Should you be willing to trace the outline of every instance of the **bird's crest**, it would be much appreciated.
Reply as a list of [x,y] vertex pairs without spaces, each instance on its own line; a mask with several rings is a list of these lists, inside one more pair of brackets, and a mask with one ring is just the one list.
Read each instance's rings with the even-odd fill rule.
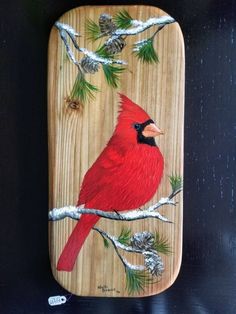
[[134,122],[138,122],[142,123],[150,119],[150,116],[139,106],[132,101],[126,96],[120,93],[119,92],[120,98],[120,107],[118,121],[125,119],[133,120]]

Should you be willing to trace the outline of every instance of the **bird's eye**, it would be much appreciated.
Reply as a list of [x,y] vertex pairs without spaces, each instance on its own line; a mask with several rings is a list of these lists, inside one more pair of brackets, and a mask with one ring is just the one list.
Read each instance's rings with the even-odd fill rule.
[[138,130],[137,131],[141,129],[141,125],[137,123],[136,123],[132,126],[136,129],[134,130]]

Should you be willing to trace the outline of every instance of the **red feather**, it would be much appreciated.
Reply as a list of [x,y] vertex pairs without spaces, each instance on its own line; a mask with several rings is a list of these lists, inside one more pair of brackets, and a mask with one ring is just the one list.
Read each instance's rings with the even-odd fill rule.
[[[121,103],[120,112],[117,125],[113,134],[107,145],[100,155],[85,175],[82,185],[77,205],[85,204],[85,208],[93,208],[108,211],[116,210],[120,211],[138,208],[146,203],[152,198],[156,191],[162,177],[164,164],[162,155],[158,147],[145,144],[141,144],[137,142],[137,133],[133,126],[134,123],[142,123],[150,119],[148,115],[142,108],[135,104],[128,98],[121,94]],[[57,265],[57,270],[71,271],[74,265],[81,248],[91,229],[100,218],[94,215],[83,214],[69,238],[62,252]]]

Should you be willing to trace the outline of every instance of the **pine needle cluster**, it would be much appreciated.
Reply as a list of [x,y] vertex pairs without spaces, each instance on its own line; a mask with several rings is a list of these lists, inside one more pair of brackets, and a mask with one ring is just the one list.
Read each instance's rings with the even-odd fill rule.
[[[128,29],[134,25],[134,20],[128,11],[124,9],[124,10],[117,12],[114,16],[104,13],[99,16],[98,21],[95,21],[91,19],[87,19],[85,25],[85,30],[86,36],[89,41],[94,42],[100,39],[99,47],[95,50],[95,55],[107,59],[108,62],[102,63],[100,68],[99,62],[87,56],[82,59],[80,63],[80,73],[77,77],[72,90],[71,95],[72,100],[83,103],[94,98],[94,93],[99,89],[87,81],[84,77],[85,74],[94,74],[101,68],[103,72],[107,83],[111,88],[118,88],[121,74],[127,69],[123,66],[109,61],[116,59],[119,53],[123,50],[126,45],[126,36],[122,35],[114,35],[115,31],[121,29]],[[157,53],[154,48],[153,42],[156,35],[163,26],[157,29],[151,37],[137,42],[133,46],[133,53],[141,62],[149,64],[159,63],[159,59]]]
[[114,21],[117,26],[117,28],[126,29],[127,29],[132,26],[132,23],[133,19],[127,11],[125,9],[117,13],[114,17]]
[[174,193],[179,190],[182,189],[183,185],[183,181],[181,176],[172,174],[173,175],[169,176],[169,180],[172,188],[172,193]]
[[129,295],[130,294],[141,293],[145,288],[147,285],[152,284],[155,282],[148,272],[144,270],[144,271],[135,270],[128,267],[125,268],[126,276],[126,289]]
[[[126,288],[129,294],[139,293],[144,290],[146,286],[152,284],[157,280],[156,278],[161,276],[164,269],[162,260],[159,253],[168,255],[167,254],[171,253],[170,246],[166,238],[162,237],[157,231],[155,235],[146,231],[133,234],[130,228],[123,227],[117,239],[121,244],[128,247],[132,247],[138,250],[143,250],[144,261],[146,269],[142,270],[132,268],[129,264],[125,265],[126,283]],[[104,245],[107,249],[109,246],[109,242],[107,238],[103,235]]]
[[136,56],[141,61],[145,63],[145,62],[151,64],[159,62],[159,59],[157,54],[154,48],[153,43],[153,38],[151,38],[135,43],[134,46],[133,51]]
[[100,90],[95,86],[90,83],[85,79],[84,75],[79,72],[75,81],[73,88],[71,92],[71,99],[76,100],[81,104],[83,104],[90,100],[94,98],[94,92],[96,92]]

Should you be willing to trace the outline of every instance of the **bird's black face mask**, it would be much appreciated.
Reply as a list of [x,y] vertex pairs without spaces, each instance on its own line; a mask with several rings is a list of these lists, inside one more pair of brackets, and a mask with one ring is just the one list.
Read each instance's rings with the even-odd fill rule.
[[154,123],[154,121],[150,119],[143,123],[142,124],[138,123],[133,124],[134,129],[137,131],[137,142],[141,144],[146,144],[152,146],[157,146],[156,142],[155,141],[154,137],[145,137],[142,132],[143,132],[146,126],[152,123]]

